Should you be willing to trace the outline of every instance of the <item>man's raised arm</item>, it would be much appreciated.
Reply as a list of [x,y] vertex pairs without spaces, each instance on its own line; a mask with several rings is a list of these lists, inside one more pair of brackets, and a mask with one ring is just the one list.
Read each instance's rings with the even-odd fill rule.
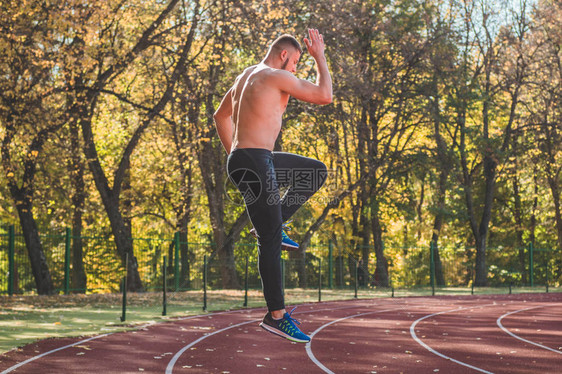
[[304,39],[305,44],[309,52],[316,62],[317,76],[316,84],[300,79],[289,73],[284,73],[279,82],[280,88],[295,98],[302,101],[323,105],[332,103],[332,81],[324,52],[325,46],[323,36],[315,29],[309,29],[309,38]]

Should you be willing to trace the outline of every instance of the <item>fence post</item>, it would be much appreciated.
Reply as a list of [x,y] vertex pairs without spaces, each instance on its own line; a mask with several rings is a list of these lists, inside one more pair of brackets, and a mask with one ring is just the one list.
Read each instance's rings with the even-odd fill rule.
[[545,277],[546,289],[546,293],[550,292],[549,291],[549,266],[548,257],[547,257],[545,265]]
[[8,231],[8,255],[9,267],[8,286],[8,290],[9,296],[13,296],[14,292],[15,278],[15,232],[14,225],[10,225]]
[[126,261],[125,276],[123,280],[123,289],[122,310],[122,315],[120,319],[123,323],[126,319],[126,314],[127,294],[127,288],[128,268],[128,258],[129,254],[127,252],[126,254]]
[[203,276],[203,284],[204,290],[203,288],[204,294],[203,307],[203,311],[207,311],[207,255],[204,256]]
[[475,271],[475,265],[473,264],[471,268],[471,295],[474,295],[474,289]]
[[431,241],[430,244],[430,283],[432,291],[432,296],[436,295],[435,294],[435,273],[434,252],[434,241]]
[[167,264],[167,257],[163,255],[163,265],[162,269],[163,279],[163,309],[162,316],[166,316],[167,312],[167,296],[166,292],[167,284],[167,268],[166,270]]
[[65,237],[65,259],[64,282],[64,294],[67,295],[69,294],[70,282],[70,262],[71,240],[71,230],[70,228],[66,228]]
[[354,291],[354,298],[357,299],[358,297],[358,263],[356,263],[355,266],[355,274]]
[[333,243],[331,239],[329,239],[329,247],[328,262],[329,272],[328,277],[329,275],[328,282],[328,286],[331,290],[333,287]]
[[319,273],[318,278],[319,276],[318,293],[318,302],[321,302],[321,298],[322,280],[322,258],[319,258]]
[[534,247],[533,249],[533,244],[534,243],[530,242],[528,247],[529,255],[529,273],[530,287],[533,287],[534,285],[534,271],[533,257]]
[[243,306],[246,307],[248,306],[248,274],[249,258],[250,257],[246,256],[245,271],[245,278],[244,285],[245,291],[244,302]]
[[180,233],[176,231],[174,238],[174,280],[175,292],[179,291],[180,280],[179,277],[179,260],[180,238]]

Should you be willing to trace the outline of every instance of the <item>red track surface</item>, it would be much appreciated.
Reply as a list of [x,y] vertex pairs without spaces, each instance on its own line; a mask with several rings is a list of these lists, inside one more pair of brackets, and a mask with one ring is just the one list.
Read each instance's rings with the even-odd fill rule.
[[517,295],[450,297],[424,297],[343,301],[301,305],[293,315],[301,321],[303,331],[314,336],[310,345],[293,343],[279,338],[261,329],[258,324],[265,313],[264,309],[232,311],[199,316],[148,326],[133,332],[118,333],[97,337],[88,341],[83,338],[46,340],[0,355],[0,373],[137,373],[141,372],[160,373],[416,373],[562,373],[562,294],[521,294]]

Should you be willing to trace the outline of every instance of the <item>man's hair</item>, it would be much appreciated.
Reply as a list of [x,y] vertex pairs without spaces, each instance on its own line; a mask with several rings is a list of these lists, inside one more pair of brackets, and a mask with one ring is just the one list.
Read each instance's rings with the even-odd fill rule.
[[303,50],[300,44],[296,38],[291,35],[287,34],[283,34],[273,41],[270,48],[270,51],[280,52],[288,47],[292,47],[298,51],[302,55]]

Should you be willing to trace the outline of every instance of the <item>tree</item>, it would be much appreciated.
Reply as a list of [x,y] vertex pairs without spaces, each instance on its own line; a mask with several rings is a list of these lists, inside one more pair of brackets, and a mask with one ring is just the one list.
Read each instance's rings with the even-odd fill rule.
[[[538,49],[532,61],[532,67],[534,79],[529,89],[526,108],[529,112],[527,121],[531,127],[532,141],[539,146],[534,156],[541,176],[545,178],[552,198],[554,218],[554,225],[556,232],[558,249],[562,251],[562,164],[561,160],[562,152],[562,113],[560,102],[562,75],[562,55],[561,50],[562,34],[559,19],[562,14],[562,7],[557,3],[541,1],[535,13],[536,23],[533,33],[533,46]],[[562,260],[557,258],[557,277],[562,277]]]
[[[516,16],[514,24],[516,33],[511,34],[512,30],[500,24],[498,19],[499,11],[484,1],[476,2],[464,1],[462,11],[464,29],[459,34],[462,38],[461,61],[459,65],[454,95],[457,128],[459,132],[459,141],[455,146],[461,170],[460,183],[464,192],[467,216],[476,247],[475,270],[475,286],[487,286],[486,247],[494,200],[495,187],[499,169],[508,159],[507,155],[512,142],[520,93],[525,78],[527,63],[523,55],[528,26],[524,7],[521,13],[513,12]],[[506,40],[517,41],[514,47],[515,59],[503,76],[500,68],[502,59],[506,57]],[[482,178],[480,185],[475,181],[478,176]],[[495,110],[505,105],[505,111]]]
[[407,160],[414,152],[414,139],[421,122],[419,86],[422,72],[420,63],[430,41],[424,38],[419,17],[422,7],[413,2],[395,3],[379,1],[371,4],[349,5],[343,8],[348,12],[353,11],[353,17],[342,16],[343,25],[338,30],[347,30],[346,37],[334,37],[341,57],[335,62],[345,72],[340,82],[345,82],[339,91],[345,104],[341,107],[346,113],[345,117],[350,118],[352,136],[356,151],[355,179],[360,180],[367,176],[365,182],[358,190],[356,200],[351,202],[354,211],[353,236],[359,239],[364,265],[369,261],[369,242],[372,234],[376,258],[375,281],[380,286],[389,286],[388,263],[383,250],[383,207],[393,204],[388,191],[399,176],[407,172],[410,165]]
[[27,2],[24,7],[16,3],[4,4],[1,19],[2,34],[0,38],[0,65],[3,72],[0,78],[0,122],[2,126],[2,165],[10,192],[18,214],[36,285],[38,294],[52,294],[54,289],[44,250],[40,239],[34,212],[34,201],[37,196],[36,187],[36,176],[38,167],[47,160],[42,159],[42,154],[46,141],[66,123],[67,115],[61,110],[61,106],[68,98],[52,75],[53,70],[59,60],[58,51],[61,43],[51,37],[51,33],[59,33],[56,14],[60,7],[55,4],[48,5],[37,2]]
[[[143,134],[156,117],[163,111],[172,97],[172,93],[182,71],[185,67],[193,38],[187,37],[178,49],[177,59],[163,91],[140,115],[140,124],[132,130],[112,173],[113,185],[104,169],[97,147],[94,131],[95,118],[103,94],[114,96],[126,102],[129,101],[126,93],[117,92],[112,85],[122,77],[141,54],[151,50],[156,42],[168,34],[170,29],[160,31],[180,0],[172,0],[151,19],[153,19],[146,27],[134,24],[131,30],[125,29],[121,23],[127,17],[135,17],[134,8],[121,9],[122,4],[109,4],[101,8],[76,5],[73,9],[74,32],[70,31],[72,40],[65,51],[67,56],[63,69],[65,77],[74,96],[74,100],[68,109],[71,118],[76,118],[81,126],[84,143],[84,153],[107,214],[109,220],[119,256],[128,270],[128,287],[132,290],[143,290],[133,249],[130,221],[123,214],[123,205],[120,201],[122,191],[130,174],[131,157]],[[196,29],[199,15],[197,1],[189,27],[185,24],[179,24],[187,29]]]

